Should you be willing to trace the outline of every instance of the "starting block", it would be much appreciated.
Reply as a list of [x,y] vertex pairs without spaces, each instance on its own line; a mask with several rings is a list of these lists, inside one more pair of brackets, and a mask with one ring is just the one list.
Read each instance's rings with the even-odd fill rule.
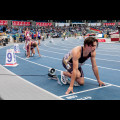
[[14,49],[15,53],[20,53],[19,45],[18,44],[14,44]]
[[17,66],[18,65],[16,61],[16,57],[15,54],[14,49],[7,49],[6,54],[6,62],[5,66]]

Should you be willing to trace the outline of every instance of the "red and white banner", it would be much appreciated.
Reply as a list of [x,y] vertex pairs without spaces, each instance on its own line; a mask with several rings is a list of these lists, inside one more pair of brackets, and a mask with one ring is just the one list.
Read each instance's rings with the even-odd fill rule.
[[97,38],[98,42],[106,42],[106,40],[104,39],[98,39]]
[[52,24],[53,23],[41,22],[36,22],[36,26],[51,26]]
[[0,25],[7,25],[8,23],[8,21],[6,20],[0,20]]
[[114,26],[116,24],[114,23],[103,23],[103,25],[110,26]]
[[30,26],[30,22],[17,21],[12,21],[12,25],[15,26]]
[[111,38],[111,41],[119,41],[119,38]]
[[100,30],[92,28],[89,29],[96,31],[100,31]]

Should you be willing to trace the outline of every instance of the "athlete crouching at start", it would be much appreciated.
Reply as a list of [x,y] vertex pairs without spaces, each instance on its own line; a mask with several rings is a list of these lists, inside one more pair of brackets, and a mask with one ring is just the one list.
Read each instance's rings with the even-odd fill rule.
[[36,41],[30,41],[28,45],[27,46],[27,58],[31,57],[30,56],[30,52],[31,50],[31,55],[32,57],[35,53],[35,47],[36,47],[40,58],[41,56],[39,50],[38,45]]
[[66,94],[69,94],[71,91],[73,94],[73,88],[75,80],[79,85],[84,85],[84,76],[83,71],[81,66],[85,63],[85,61],[89,58],[91,59],[92,69],[97,80],[99,84],[99,86],[105,85],[100,79],[98,71],[98,67],[97,66],[95,56],[96,58],[96,47],[98,47],[98,40],[92,37],[87,37],[89,38],[86,38],[84,42],[84,46],[78,46],[72,49],[69,53],[65,55],[62,61],[62,63],[64,67],[67,71],[61,72],[61,77],[62,75],[61,79],[62,77],[61,81],[65,83],[64,84],[68,82],[67,77],[72,79],[71,80],[70,85],[66,92]]

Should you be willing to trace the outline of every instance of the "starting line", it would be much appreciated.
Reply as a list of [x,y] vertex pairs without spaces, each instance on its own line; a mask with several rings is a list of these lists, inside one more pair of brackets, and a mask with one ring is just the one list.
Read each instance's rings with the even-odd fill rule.
[[99,87],[95,88],[82,91],[78,92],[76,92],[66,95],[58,96],[62,98],[64,97],[73,95],[82,93],[95,90],[98,89],[105,88],[106,87],[113,86],[110,84],[102,87]]

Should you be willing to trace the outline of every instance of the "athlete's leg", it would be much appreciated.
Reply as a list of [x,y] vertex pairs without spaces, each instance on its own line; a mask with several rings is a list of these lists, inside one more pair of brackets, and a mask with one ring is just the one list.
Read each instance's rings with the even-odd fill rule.
[[[81,77],[81,74],[79,70],[77,70],[76,78],[75,81],[80,85],[84,85],[84,77]],[[71,78],[72,75],[73,74],[66,71],[64,71],[63,74],[64,75],[70,78]]]
[[27,45],[26,50],[27,54],[26,54],[28,58],[29,54],[29,45]]
[[27,51],[27,40],[25,40],[25,48]]
[[81,78],[76,78],[76,82],[80,85],[84,85],[84,77],[79,77]]
[[[76,73],[76,77],[75,81],[80,85],[84,85],[84,75],[81,67],[80,66],[76,72],[78,73]],[[72,64],[68,64],[70,65],[70,69],[67,69],[66,65],[64,64],[64,60],[62,61],[63,67],[68,71],[63,71],[63,75],[67,77],[71,78],[73,69],[73,65]],[[70,81],[69,80],[69,82],[70,82]],[[76,85],[77,85],[77,84],[76,83]]]
[[35,49],[32,49],[32,53],[35,54]]
[[39,46],[40,44],[40,40],[38,40]]
[[63,71],[63,75],[67,76],[67,77],[71,78],[72,73],[71,75],[71,73],[67,71]]
[[33,49],[35,48],[31,49],[31,55],[32,57],[35,53],[35,49]]
[[84,75],[83,71],[81,67],[79,67],[77,73],[76,82],[80,85],[84,85]]
[[38,45],[40,45],[40,38],[38,38]]

